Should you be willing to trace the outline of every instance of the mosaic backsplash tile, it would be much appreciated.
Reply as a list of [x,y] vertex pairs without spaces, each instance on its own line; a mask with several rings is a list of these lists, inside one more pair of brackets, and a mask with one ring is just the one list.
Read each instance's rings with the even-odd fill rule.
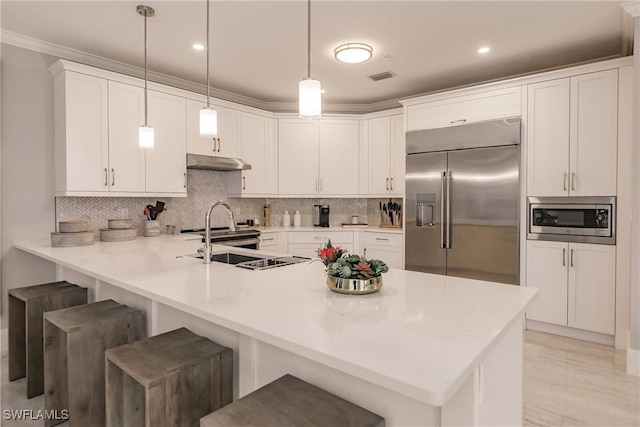
[[[181,198],[82,197],[56,197],[56,221],[83,219],[87,220],[90,228],[98,234],[99,228],[107,228],[107,219],[122,218],[132,218],[140,236],[146,219],[143,210],[146,205],[156,205],[157,199],[165,202],[166,212],[159,217],[163,233],[167,224],[178,224],[182,229],[203,228],[206,209],[212,203],[218,200],[225,200],[232,206],[237,222],[243,222],[247,219],[258,219],[263,225],[263,207],[269,203],[271,212],[271,226],[281,225],[284,212],[288,210],[292,219],[296,210],[300,211],[303,226],[313,225],[313,204],[327,204],[331,207],[330,224],[335,227],[351,221],[351,215],[358,215],[360,222],[375,226],[380,224],[379,202],[389,202],[389,199],[319,198],[253,198],[249,199],[227,198],[226,191],[226,173],[214,171],[188,170],[188,196]],[[228,226],[229,220],[224,208],[215,208],[212,217],[212,226]],[[396,203],[401,203],[402,199],[393,199]]]

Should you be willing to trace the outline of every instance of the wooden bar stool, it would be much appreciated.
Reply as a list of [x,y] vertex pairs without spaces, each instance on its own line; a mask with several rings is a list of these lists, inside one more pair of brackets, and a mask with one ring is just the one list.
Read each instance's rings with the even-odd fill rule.
[[8,304],[9,320],[9,382],[27,376],[27,397],[31,398],[44,393],[43,342],[43,316],[44,312],[62,309],[87,303],[87,289],[64,281],[11,289],[8,292],[9,300]]
[[[44,313],[45,360],[45,410],[59,413],[68,409],[69,426],[103,426],[105,422],[105,350],[114,347],[126,344],[143,338],[145,334],[144,313],[112,300],[106,300],[85,305]],[[45,420],[46,427],[58,424],[65,420]]]
[[378,415],[310,384],[291,375],[287,374],[242,398],[202,418],[200,422],[200,427],[250,427],[267,426],[290,427],[325,427],[329,426],[352,427],[384,427],[386,421]]
[[116,427],[125,426],[197,426],[200,418],[232,401],[232,356],[232,349],[219,345],[184,328],[172,331],[130,344],[108,350],[106,354],[106,411],[107,425]]

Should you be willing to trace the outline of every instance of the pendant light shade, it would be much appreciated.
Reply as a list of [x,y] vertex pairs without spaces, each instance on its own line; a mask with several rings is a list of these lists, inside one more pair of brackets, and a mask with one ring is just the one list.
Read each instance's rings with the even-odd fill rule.
[[199,135],[205,137],[217,137],[217,112],[212,109],[207,107],[200,110],[200,114],[199,121],[200,125],[199,130],[200,128]]
[[141,126],[139,129],[139,148],[154,148],[154,128],[147,126]]
[[207,106],[200,111],[199,124],[199,134],[203,137],[217,137],[217,113],[214,109],[210,108],[210,100],[209,59],[209,51],[210,53],[209,45],[210,23],[209,14],[210,2],[207,0],[207,4],[206,13],[207,17],[206,52],[207,52],[206,56],[207,92]]
[[321,117],[321,83],[317,80],[310,78],[302,80],[299,84],[299,113],[300,117]]
[[142,5],[138,5],[136,8],[136,12],[140,15],[144,17],[144,81],[145,85],[144,92],[144,125],[139,128],[139,147],[147,149],[154,148],[154,129],[148,125],[148,117],[147,86],[147,17],[153,17],[155,13],[154,9],[148,6]]
[[311,0],[308,0],[308,76],[299,83],[299,116],[308,118],[321,116],[321,83],[311,77]]

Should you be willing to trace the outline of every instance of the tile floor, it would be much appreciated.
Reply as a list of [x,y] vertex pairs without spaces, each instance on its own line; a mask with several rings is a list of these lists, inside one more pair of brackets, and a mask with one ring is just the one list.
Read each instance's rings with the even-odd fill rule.
[[[523,426],[596,426],[603,427],[626,426],[640,427],[640,379],[625,374],[625,352],[617,351],[610,347],[533,331],[525,331],[525,357]],[[26,380],[22,379],[9,383],[7,379],[7,356],[2,356],[0,409],[31,409],[35,412],[44,406],[43,395],[26,400]],[[4,427],[20,427],[43,426],[43,420],[25,421],[5,420],[3,411],[0,417],[0,425]],[[64,422],[60,427],[68,427],[68,422]]]

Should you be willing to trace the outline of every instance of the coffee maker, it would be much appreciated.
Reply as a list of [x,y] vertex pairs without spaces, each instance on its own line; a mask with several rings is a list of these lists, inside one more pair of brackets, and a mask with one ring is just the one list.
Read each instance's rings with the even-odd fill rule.
[[319,226],[322,227],[329,227],[330,225],[329,215],[330,213],[330,209],[329,205],[321,205],[320,207],[320,211]]

